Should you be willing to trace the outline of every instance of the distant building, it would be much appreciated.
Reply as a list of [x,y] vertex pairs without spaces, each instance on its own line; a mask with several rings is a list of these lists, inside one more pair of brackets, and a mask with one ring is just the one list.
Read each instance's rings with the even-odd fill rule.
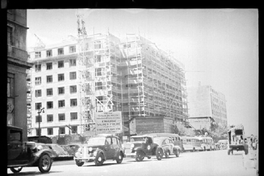
[[200,85],[197,87],[189,87],[187,88],[188,96],[189,118],[188,120],[193,127],[197,129],[202,129],[204,128],[209,129],[212,122],[218,123],[220,125],[226,127],[227,125],[227,120],[226,101],[225,96],[221,93],[215,90],[210,86],[206,85]]
[[27,91],[26,70],[30,68],[32,64],[28,63],[28,54],[26,50],[26,46],[27,24],[27,10],[22,10],[8,9],[7,12],[7,45],[8,49],[7,58],[7,124],[17,126],[23,128],[23,140],[27,140]]

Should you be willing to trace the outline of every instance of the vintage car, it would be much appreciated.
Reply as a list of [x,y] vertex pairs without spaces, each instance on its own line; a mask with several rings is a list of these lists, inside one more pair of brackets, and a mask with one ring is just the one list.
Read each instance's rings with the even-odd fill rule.
[[228,155],[233,154],[233,151],[244,151],[246,156],[248,153],[248,145],[245,140],[244,138],[245,136],[244,126],[242,125],[237,125],[232,127],[231,127],[228,132]]
[[159,160],[161,160],[164,154],[163,149],[157,144],[153,142],[153,137],[145,135],[141,135],[143,136],[132,136],[130,140],[131,141],[124,144],[125,152],[125,156],[128,157],[135,157],[136,161],[142,161],[146,156],[149,160],[151,157],[152,156],[157,156],[155,157]]
[[179,157],[181,149],[181,147],[180,146],[176,146],[173,141],[170,137],[157,137],[153,138],[155,144],[159,144],[157,145],[160,146],[163,150],[165,158],[166,158],[170,157],[168,156],[173,154],[177,157]]
[[118,137],[114,135],[108,134],[99,134],[94,137],[92,137],[88,140],[87,144],[81,145],[77,152],[75,154],[74,159],[76,163],[77,166],[81,166],[86,162],[95,162],[95,165],[102,165],[105,160],[115,160],[119,164],[121,163],[124,157],[124,153],[122,148],[122,144]]
[[7,147],[8,157],[7,168],[11,168],[10,169],[13,173],[17,173],[21,171],[23,167],[30,167],[28,166],[38,167],[38,168],[42,173],[46,173],[50,171],[53,161],[54,155],[51,149],[43,147],[42,148],[42,144],[40,144],[33,142],[23,142],[22,139],[22,128],[17,127],[8,125],[7,128]]

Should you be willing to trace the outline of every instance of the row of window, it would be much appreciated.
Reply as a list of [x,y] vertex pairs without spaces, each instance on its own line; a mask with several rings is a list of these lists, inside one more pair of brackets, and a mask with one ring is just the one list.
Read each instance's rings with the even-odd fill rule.
[[[71,85],[73,86],[69,86],[70,94],[78,93],[77,92],[77,86],[75,85]],[[58,95],[62,95],[65,94],[65,87],[58,87]],[[46,90],[46,96],[53,96],[53,88],[49,88],[47,89]],[[35,91],[35,97],[41,97],[42,95],[42,90],[40,89],[36,90]]]
[[[47,109],[53,109],[54,105],[53,101],[47,101],[46,108]],[[70,107],[76,107],[77,105],[77,99],[70,99]],[[58,108],[62,108],[65,107],[65,100],[59,100],[58,103]],[[42,103],[35,103],[35,109],[38,110],[42,107]]]
[[[73,120],[77,120],[78,118],[78,113],[76,112],[71,112],[70,115],[70,119]],[[52,122],[54,121],[54,117],[53,114],[47,114],[46,119],[47,122]],[[59,114],[58,115],[58,121],[65,121],[65,113],[61,113]],[[36,116],[36,123],[41,122],[42,122],[42,116]]]
[[[72,80],[76,80],[77,78],[77,73],[75,72],[70,72],[69,75],[69,79]],[[65,80],[65,76],[64,73],[60,73],[62,74],[58,74],[58,82],[63,81]],[[40,77],[35,77],[35,85],[40,85],[42,82],[42,78]],[[53,75],[49,75],[47,76],[46,77],[46,82],[48,83],[52,83],[53,81]]]
[[[65,127],[59,127],[58,132],[58,134],[65,134]],[[47,134],[49,135],[53,135],[54,133],[54,129],[52,128],[47,128]],[[77,133],[77,126],[71,126],[71,133]],[[39,135],[39,131],[40,132],[37,128],[36,131],[37,135]],[[42,130],[41,128],[40,130]]]
[[[75,45],[73,46],[69,46],[69,53],[75,53],[76,51],[76,46]],[[58,48],[57,51],[58,55],[64,55],[64,48]],[[46,53],[47,58],[48,57],[52,57],[53,55],[53,54],[52,50],[47,50]],[[35,52],[35,58],[41,58],[41,51],[37,52]]]
[[[69,66],[71,67],[76,66],[76,59],[70,59],[69,62]],[[35,64],[35,72],[40,72],[42,68],[42,65],[40,64]],[[46,64],[46,70],[52,70],[53,68],[53,63],[51,62],[47,63]],[[64,68],[64,61],[58,61],[58,68]]]

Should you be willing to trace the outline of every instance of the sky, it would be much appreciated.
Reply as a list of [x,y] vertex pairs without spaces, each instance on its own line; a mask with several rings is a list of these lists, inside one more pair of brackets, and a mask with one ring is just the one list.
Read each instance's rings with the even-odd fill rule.
[[259,105],[258,101],[259,59],[258,9],[77,9],[35,9],[27,11],[27,25],[29,28],[27,34],[27,47],[30,48],[34,46],[37,40],[35,34],[47,45],[58,43],[65,39],[70,35],[77,36],[77,13],[83,14],[86,30],[88,34],[105,33],[109,32],[114,35],[120,38],[125,37],[126,34],[139,34],[155,43],[161,49],[171,54],[184,65],[185,71],[186,83],[187,87],[193,86],[197,86],[199,82],[203,85],[210,85],[215,90],[224,93],[226,100],[228,124],[243,124],[247,135],[258,135],[258,110]]

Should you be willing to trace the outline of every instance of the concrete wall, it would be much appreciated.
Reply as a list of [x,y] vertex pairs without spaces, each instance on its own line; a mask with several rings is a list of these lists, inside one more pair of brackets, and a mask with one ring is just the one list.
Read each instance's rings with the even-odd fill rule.
[[159,117],[161,118],[137,118],[136,121],[136,130],[137,134],[153,133],[164,132],[164,123],[163,118]]

